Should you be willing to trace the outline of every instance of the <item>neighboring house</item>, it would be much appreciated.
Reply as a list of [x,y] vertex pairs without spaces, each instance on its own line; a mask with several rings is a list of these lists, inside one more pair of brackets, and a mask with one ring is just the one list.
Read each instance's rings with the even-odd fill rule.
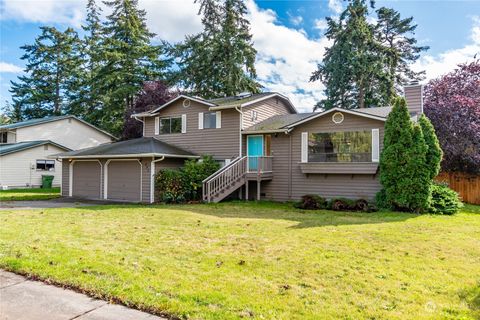
[[[281,201],[296,200],[306,194],[318,194],[326,197],[373,198],[380,187],[378,179],[378,165],[383,142],[384,123],[392,107],[385,107],[350,110],[337,108],[323,112],[311,113],[298,113],[288,98],[277,93],[263,93],[208,100],[182,95],[148,112],[133,115],[136,119],[142,122],[144,129],[142,138],[66,153],[59,156],[70,165],[63,167],[63,195],[68,196],[141,202],[154,202],[154,174],[163,168],[181,168],[186,159],[198,158],[202,155],[211,155],[224,166],[204,182],[204,201],[217,202],[229,196],[252,199],[265,199]],[[422,112],[422,88],[418,85],[405,87],[405,95],[413,118]]]
[[33,187],[41,185],[41,175],[54,175],[53,184],[58,187],[61,183],[62,162],[50,156],[64,152],[112,142],[114,137],[90,124],[73,116],[60,116],[29,120],[12,124],[0,125],[0,187],[4,189],[19,187]]

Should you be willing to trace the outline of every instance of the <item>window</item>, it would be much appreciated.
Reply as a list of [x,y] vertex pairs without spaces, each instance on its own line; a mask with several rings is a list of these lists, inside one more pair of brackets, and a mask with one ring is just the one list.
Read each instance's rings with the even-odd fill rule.
[[217,120],[216,119],[216,112],[207,112],[203,114],[204,116],[203,128],[206,129],[210,129],[218,127],[216,125]]
[[159,123],[159,134],[163,134],[180,133],[182,132],[182,118],[180,117],[170,117],[168,118],[160,118]]
[[8,139],[8,132],[6,131],[4,132],[0,132],[0,143],[7,143]]
[[316,133],[310,133],[308,140],[308,162],[372,162],[372,131],[350,131],[348,132]]
[[55,160],[36,160],[36,170],[43,171],[54,171],[55,169]]

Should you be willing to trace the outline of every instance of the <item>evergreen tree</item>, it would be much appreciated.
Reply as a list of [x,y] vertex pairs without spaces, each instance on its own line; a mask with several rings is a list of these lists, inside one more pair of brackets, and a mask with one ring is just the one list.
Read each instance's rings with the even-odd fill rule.
[[427,165],[427,161],[426,157],[428,148],[423,135],[421,127],[416,124],[413,128],[412,144],[406,153],[408,153],[409,161],[406,166],[406,169],[408,177],[408,187],[403,192],[407,201],[407,206],[404,208],[417,213],[421,213],[429,207],[431,192],[432,179],[430,177],[430,171]]
[[408,165],[412,153],[408,152],[412,145],[413,141],[413,127],[406,104],[405,98],[396,98],[392,109],[385,123],[384,144],[380,159],[380,181],[383,187],[387,204],[396,208],[408,208],[410,199],[406,193],[410,184],[411,177],[408,173]]
[[429,179],[432,180],[437,176],[440,170],[440,166],[442,159],[443,153],[438,139],[433,126],[429,119],[425,115],[421,115],[419,119],[419,124],[422,130],[423,135],[427,146],[426,161],[429,172]]
[[234,95],[245,91],[255,93],[259,92],[261,87],[259,83],[255,81],[256,73],[254,64],[257,51],[253,48],[252,37],[250,31],[249,22],[245,17],[247,10],[243,0],[200,0],[200,13],[202,17],[202,22],[204,29],[201,33],[194,36],[187,36],[184,42],[176,46],[173,51],[180,69],[175,76],[175,80],[183,87],[195,94],[208,98]]
[[21,59],[26,61],[25,75],[20,76],[17,81],[12,81],[10,90],[12,94],[13,108],[22,113],[22,117],[26,119],[68,113],[75,109],[74,104],[79,91],[79,82],[81,70],[81,42],[77,34],[73,29],[69,28],[62,32],[52,27],[41,27],[42,34],[35,39],[34,44],[20,47],[26,52]]
[[[412,23],[413,18],[402,19],[399,13],[392,9],[382,8],[376,11],[377,18],[375,23],[368,23],[369,9],[365,0],[350,0],[346,9],[340,16],[338,21],[327,17],[328,28],[326,34],[327,38],[333,41],[333,45],[327,49],[322,63],[312,75],[310,81],[322,81],[326,87],[326,98],[318,103],[315,108],[329,109],[339,107],[350,109],[366,107],[385,106],[389,105],[393,97],[401,91],[403,85],[412,81],[423,79],[425,72],[414,72],[409,65],[418,59],[420,53],[429,47],[416,46],[416,39],[412,36],[416,28]],[[374,8],[372,0],[370,7]]]
[[328,18],[328,29],[326,33],[327,38],[334,41],[333,45],[327,49],[322,64],[318,64],[318,69],[312,74],[310,81],[322,80],[326,87],[326,99],[317,104],[317,108],[330,109],[336,107],[340,107],[348,109],[360,108],[372,106],[383,106],[389,104],[391,97],[385,90],[378,90],[388,81],[388,75],[383,68],[384,62],[382,56],[378,54],[379,46],[374,36],[374,28],[367,22],[368,10],[365,0],[351,0],[346,9],[340,16],[338,21]]
[[103,106],[100,113],[94,115],[91,121],[115,134],[120,134],[122,130],[124,115],[133,105],[135,96],[145,81],[162,79],[169,61],[160,59],[164,49],[162,45],[152,45],[151,41],[155,35],[148,30],[146,24],[145,11],[138,8],[138,0],[113,0],[104,3],[113,10],[103,27],[104,31],[101,47],[103,64],[95,77],[95,82],[98,90],[103,96]]
[[96,80],[102,63],[101,46],[103,34],[103,30],[100,16],[102,9],[96,4],[95,0],[88,0],[86,8],[87,13],[86,20],[86,25],[82,26],[85,33],[83,41],[84,45],[84,76],[82,80],[82,98],[83,110],[86,118],[92,118],[92,115],[97,115],[99,110],[101,109],[102,95],[97,88],[99,87]]
[[389,94],[393,94],[401,91],[403,86],[414,81],[424,80],[425,75],[425,71],[417,72],[413,71],[409,64],[413,63],[420,57],[420,53],[429,49],[429,46],[417,46],[417,41],[413,36],[416,29],[417,25],[413,24],[413,17],[402,19],[400,13],[390,8],[382,7],[376,11],[378,20],[375,26],[375,36],[382,46],[386,65],[385,67],[390,77],[391,82],[388,88],[390,90]]

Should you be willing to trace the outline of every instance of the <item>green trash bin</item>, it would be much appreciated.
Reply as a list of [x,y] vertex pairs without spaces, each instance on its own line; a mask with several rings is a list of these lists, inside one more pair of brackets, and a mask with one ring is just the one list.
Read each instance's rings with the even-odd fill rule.
[[42,188],[52,188],[52,184],[54,177],[55,176],[49,175],[42,175]]

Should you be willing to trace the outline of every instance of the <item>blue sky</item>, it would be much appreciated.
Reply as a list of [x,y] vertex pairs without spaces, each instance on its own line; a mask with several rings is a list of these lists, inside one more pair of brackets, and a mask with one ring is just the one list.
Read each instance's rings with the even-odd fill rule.
[[[290,97],[300,110],[308,111],[323,94],[323,87],[321,83],[309,83],[307,78],[321,60],[325,49],[330,43],[323,37],[325,16],[337,16],[345,4],[342,0],[302,1],[259,1],[247,0],[254,42],[258,53],[256,66],[259,78],[266,89],[282,93]],[[480,54],[480,1],[409,1],[405,0],[389,1],[378,0],[375,7],[387,6],[398,10],[403,17],[412,16],[418,25],[416,36],[420,44],[431,46],[429,50],[414,67],[419,70],[426,70],[428,79],[434,78],[451,70],[459,63],[471,61],[476,52]],[[39,31],[38,27],[42,25],[53,25],[59,28],[73,27],[79,29],[85,15],[84,8],[86,0],[0,0],[0,106],[10,99],[9,82],[21,74],[24,65],[21,59],[22,51],[18,48],[24,44],[32,43]],[[142,8],[146,9],[149,28],[161,38],[172,42],[181,41],[185,35],[198,32],[201,27],[196,5],[191,0],[139,0]]]

